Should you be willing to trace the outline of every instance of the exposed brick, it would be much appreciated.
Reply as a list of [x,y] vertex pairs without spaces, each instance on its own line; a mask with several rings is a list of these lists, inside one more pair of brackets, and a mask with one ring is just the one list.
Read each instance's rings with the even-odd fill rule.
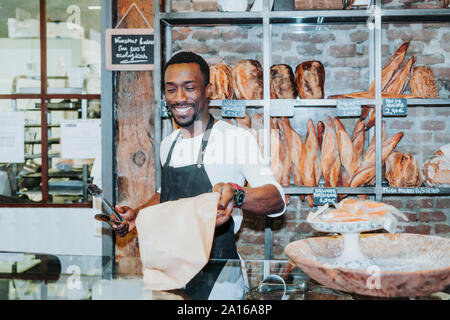
[[428,65],[444,63],[445,61],[445,59],[443,55],[434,54],[432,55],[418,55],[417,58],[416,64],[419,65]]
[[450,198],[448,197],[442,198],[440,197],[436,199],[436,208],[441,208],[450,209]]
[[435,228],[435,233],[438,234],[446,234],[450,233],[450,226],[446,224],[437,224],[433,227]]
[[407,209],[416,209],[429,208],[433,208],[433,199],[431,198],[414,198],[416,199],[411,199],[407,201],[406,206]]
[[421,122],[421,129],[424,130],[430,130],[437,131],[444,130],[446,126],[445,121],[426,120]]
[[349,35],[352,42],[356,42],[358,43],[363,42],[367,40],[368,40],[368,32],[366,31],[355,31]]
[[355,80],[361,78],[361,72],[357,69],[349,69],[345,70],[341,70],[335,73],[335,74],[334,78],[338,80],[346,79],[350,79]]
[[322,50],[319,50],[316,46],[315,44],[306,44],[302,45],[298,45],[296,46],[296,50],[298,54],[308,56],[317,55],[322,53]]
[[419,213],[419,221],[426,222],[437,222],[446,221],[446,216],[442,211],[428,212],[423,212],[423,211]]
[[172,34],[172,40],[175,41],[181,41],[187,39],[191,32],[191,29],[189,28],[174,28]]
[[310,224],[305,222],[304,223],[300,223],[298,227],[298,231],[301,233],[309,233],[313,231],[313,230]]
[[391,40],[395,40],[400,39],[403,41],[413,40],[418,41],[424,41],[428,42],[435,38],[437,34],[435,30],[413,30],[407,29],[409,30],[399,29],[391,29],[389,30],[388,30],[386,35],[387,39]]
[[423,42],[411,42],[409,46],[408,47],[408,51],[407,49],[408,54],[412,55],[413,54],[422,54],[423,50],[424,50],[425,46]]
[[392,120],[390,123],[389,127],[390,129],[403,130],[408,130],[413,128],[415,122],[406,120]]
[[207,1],[194,1],[193,4],[194,11],[218,11],[218,9],[217,2]]
[[222,40],[227,41],[237,39],[248,39],[248,30],[226,30],[228,31],[223,31],[221,36]]
[[430,142],[432,139],[432,133],[428,132],[421,132],[417,133],[413,132],[409,132],[403,136],[403,140],[406,142]]
[[172,4],[172,11],[175,12],[184,12],[191,11],[192,9],[191,5],[191,1],[173,1]]
[[212,39],[219,39],[220,37],[220,31],[217,29],[205,29],[203,30],[196,30],[192,32],[192,39],[195,39],[200,41]]
[[409,212],[403,212],[403,214],[407,217],[409,222],[416,222],[417,220],[417,213]]
[[[419,107],[409,108],[407,109],[408,116],[418,116],[422,117],[431,115],[431,113],[433,110],[433,108],[426,107],[422,107],[418,106]],[[439,109],[441,108],[437,108],[435,109]]]
[[437,143],[450,143],[450,135],[448,134],[436,134],[438,133],[434,134],[434,141]]
[[443,116],[447,117],[450,116],[450,108],[436,108],[435,112],[436,116]]
[[368,56],[356,56],[352,57],[348,57],[336,59],[336,62],[332,65],[335,67],[367,67],[369,63],[369,61]]
[[283,33],[282,36],[282,40],[284,41],[303,42],[310,42],[311,40],[311,35],[306,33]]
[[423,225],[408,226],[404,226],[404,232],[407,233],[425,234],[428,235],[430,234],[431,228],[429,225],[425,225],[421,224]]
[[206,44],[205,43],[191,42],[182,42],[181,45],[182,50],[185,51],[190,51],[194,52],[198,54],[203,54],[208,53],[208,48]]
[[[280,52],[285,52],[290,50],[291,48],[291,43],[293,42],[287,41],[274,41],[272,44],[272,51],[275,52],[282,51]],[[273,56],[272,59],[273,61]]]
[[432,69],[435,75],[438,79],[445,80],[450,80],[450,68],[445,67],[441,67],[439,68],[434,68]]
[[238,42],[234,44],[234,49],[236,53],[253,53],[262,52],[262,43],[254,43],[242,42]]
[[383,199],[383,202],[394,207],[398,209],[401,209],[403,205],[401,200],[397,200]]
[[250,232],[252,231],[248,231],[246,232],[242,232],[239,236],[239,240],[243,242],[243,243],[260,244],[264,244],[265,236],[264,238],[264,233],[258,232],[260,233]]
[[450,33],[444,33],[442,39],[440,40],[440,44],[441,48],[447,52],[450,52]]
[[356,45],[354,44],[349,44],[347,45],[334,45],[330,46],[330,55],[334,57],[351,57],[356,55]]

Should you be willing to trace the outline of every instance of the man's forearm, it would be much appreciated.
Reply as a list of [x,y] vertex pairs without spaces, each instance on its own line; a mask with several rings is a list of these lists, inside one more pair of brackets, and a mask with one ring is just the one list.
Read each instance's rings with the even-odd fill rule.
[[244,187],[245,195],[245,199],[244,203],[241,208],[251,213],[265,215],[280,212],[284,209],[284,202],[278,190],[273,184],[268,184],[260,187],[252,188]]
[[160,203],[160,193],[156,192],[147,202],[140,206],[136,208],[136,211],[138,211],[144,208],[155,205]]

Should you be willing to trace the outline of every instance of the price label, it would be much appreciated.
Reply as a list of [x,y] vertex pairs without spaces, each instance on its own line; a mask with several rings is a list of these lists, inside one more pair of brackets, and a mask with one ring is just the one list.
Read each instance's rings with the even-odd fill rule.
[[337,189],[333,188],[314,188],[313,193],[313,201],[315,205],[323,205],[327,203],[331,204],[333,203],[337,203]]
[[387,98],[383,99],[383,115],[386,116],[406,116],[407,114],[407,99],[403,98]]
[[340,117],[359,117],[361,114],[361,103],[357,100],[337,100],[337,116]]
[[270,116],[273,117],[290,117],[294,116],[294,104],[293,102],[289,100],[285,100],[281,99],[282,100],[271,100],[270,103]]
[[221,113],[222,117],[232,117],[243,118],[245,117],[246,105],[244,100],[223,100],[222,103],[222,109]]
[[433,194],[437,194],[441,193],[439,188],[425,187],[408,187],[410,188],[404,187],[405,188],[399,187],[383,187],[383,193],[388,194],[412,194],[410,195],[419,194],[425,194],[429,195]]
[[166,118],[170,116],[169,115],[166,102],[165,101],[161,101],[160,110],[160,115],[162,118]]

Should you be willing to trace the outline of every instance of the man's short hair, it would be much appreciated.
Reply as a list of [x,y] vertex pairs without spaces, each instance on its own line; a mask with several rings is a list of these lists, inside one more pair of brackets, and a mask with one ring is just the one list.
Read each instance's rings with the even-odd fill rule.
[[198,64],[205,81],[205,87],[210,81],[210,72],[208,63],[200,56],[192,52],[184,51],[178,53],[171,57],[171,58],[166,64],[164,68],[163,77],[165,76],[166,71],[169,66],[175,64],[190,63],[194,63]]

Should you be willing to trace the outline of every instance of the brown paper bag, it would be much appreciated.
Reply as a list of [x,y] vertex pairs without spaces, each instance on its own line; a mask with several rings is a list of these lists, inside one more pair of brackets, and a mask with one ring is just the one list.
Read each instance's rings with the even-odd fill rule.
[[157,290],[171,290],[181,288],[191,280],[208,262],[213,240],[217,210],[217,205],[220,195],[216,192],[203,194],[195,197],[182,199],[175,201],[170,201],[141,210],[136,220],[136,226],[138,234],[140,255],[143,267],[144,284],[146,289]]

